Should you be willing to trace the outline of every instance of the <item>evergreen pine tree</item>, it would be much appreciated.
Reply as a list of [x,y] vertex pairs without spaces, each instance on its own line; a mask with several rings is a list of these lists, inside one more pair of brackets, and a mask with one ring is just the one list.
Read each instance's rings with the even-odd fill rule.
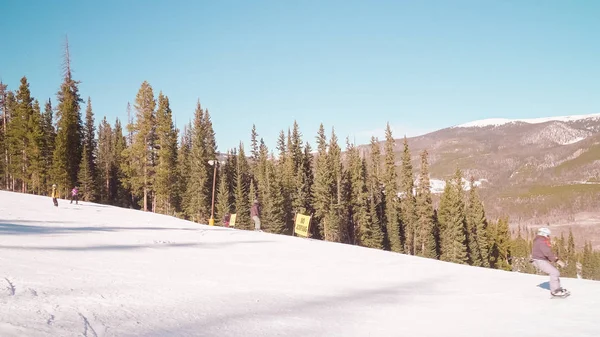
[[474,177],[471,177],[470,182],[469,198],[468,202],[466,218],[467,234],[469,252],[471,264],[476,266],[489,267],[489,250],[488,246],[489,240],[487,236],[487,222],[483,205],[479,197],[475,183]]
[[587,279],[593,279],[594,273],[594,256],[592,248],[591,242],[587,241],[584,246],[582,262],[582,278]]
[[156,133],[155,110],[156,106],[152,86],[145,80],[139,89],[134,106],[136,110],[136,121],[127,126],[132,135],[132,142],[126,151],[128,156],[131,167],[129,173],[131,174],[129,178],[133,192],[142,196],[141,208],[145,211],[152,205],[151,200],[154,188],[155,158],[154,148],[155,150]]
[[93,199],[94,177],[90,163],[86,158],[90,158],[92,156],[88,147],[88,143],[84,143],[83,151],[82,156],[82,161],[80,165],[79,175],[78,178],[81,183],[82,191],[81,195],[83,200],[89,201]]
[[82,138],[83,128],[80,105],[84,101],[80,98],[78,86],[79,82],[73,79],[70,64],[70,55],[67,41],[65,50],[64,73],[64,78],[57,96],[58,103],[57,110],[57,132],[55,145],[55,149],[53,155],[53,183],[57,183],[59,191],[66,195],[68,189],[76,184],[82,156],[83,146]]
[[191,129],[191,123],[184,126],[177,155],[177,173],[178,178],[175,190],[175,206],[178,216],[185,217],[189,206],[189,199],[186,197],[189,180],[191,175],[190,170],[190,158],[192,138]]
[[386,134],[385,149],[385,173],[383,178],[383,182],[385,191],[385,218],[386,230],[390,245],[390,249],[395,252],[403,252],[403,244],[399,214],[398,181],[395,162],[395,155],[394,151],[395,147],[395,140],[392,135],[391,129],[388,122],[385,133]]
[[561,271],[561,275],[565,277],[573,277],[573,278],[577,277],[577,269],[576,265],[578,261],[578,255],[575,249],[575,245],[574,238],[571,228],[569,228],[569,233],[566,245],[565,255],[561,257],[564,261],[566,265]]
[[370,220],[372,223],[372,230],[376,248],[383,249],[387,247],[389,250],[389,244],[386,244],[387,239],[383,224],[384,213],[383,192],[381,178],[382,180],[381,165],[381,152],[378,140],[372,136],[370,146],[370,157],[368,169],[368,191]]
[[265,230],[272,233],[283,234],[286,230],[286,226],[284,214],[284,198],[281,192],[282,188],[281,173],[277,172],[277,168],[274,164],[273,160],[269,160],[266,162],[265,179],[266,188],[261,205],[262,206],[261,223]]
[[158,107],[156,115],[156,136],[157,156],[156,179],[155,183],[157,212],[165,214],[174,214],[175,210],[175,206],[176,192],[175,188],[177,181],[177,146],[178,132],[173,123],[171,110],[168,97],[163,95],[160,91],[158,99]]
[[230,203],[230,193],[228,185],[230,184],[228,177],[223,167],[220,166],[218,177],[218,183],[215,208],[216,208],[216,216],[215,216],[217,220],[223,220],[226,214],[231,214],[232,206]]
[[334,179],[332,170],[329,166],[328,151],[328,145],[323,124],[321,124],[317,136],[317,146],[318,152],[315,165],[314,198],[314,203],[315,215],[313,223],[315,226],[314,238],[325,239],[328,233],[326,232],[327,222],[326,216],[331,212],[332,196],[332,187],[334,183]]
[[416,243],[416,225],[417,221],[416,208],[416,201],[414,193],[414,181],[413,168],[411,160],[411,156],[406,135],[404,138],[404,148],[402,157],[401,180],[401,190],[402,196],[400,200],[402,226],[405,239],[404,250],[407,254],[415,255],[417,250]]
[[9,189],[9,174],[8,167],[9,163],[8,158],[7,131],[7,126],[9,118],[8,116],[9,114],[7,100],[8,93],[7,86],[0,79],[0,110],[1,114],[0,121],[0,154],[2,157],[0,160],[0,187],[4,186],[5,189]]
[[250,217],[250,205],[248,197],[249,191],[249,165],[246,158],[243,143],[240,142],[238,156],[237,156],[235,176],[235,201],[236,223],[236,227],[243,229],[249,230],[253,228]]
[[[33,113],[33,99],[30,94],[29,85],[26,77],[22,77],[20,86],[16,94],[14,107],[9,122],[7,139],[10,156],[9,170],[16,181],[16,185],[18,184],[21,192],[27,192],[27,183],[29,182],[28,161],[28,149],[30,145],[29,136],[29,121]],[[13,186],[14,190],[17,186]]]
[[529,243],[527,239],[523,237],[520,225],[517,230],[517,237],[513,240],[511,240],[510,250],[511,252],[511,258],[512,270],[517,272],[526,273],[535,273],[535,268],[529,261],[531,253],[531,249],[529,247]]
[[88,97],[84,130],[83,135],[83,151],[82,160],[80,164],[80,171],[78,177],[82,185],[82,194],[83,200],[90,201],[96,201],[98,194],[97,182],[98,178],[96,161],[97,153],[97,144],[95,136],[95,122],[90,98]]
[[32,193],[40,194],[43,189],[43,179],[45,175],[45,171],[42,154],[44,145],[43,120],[39,102],[34,99],[32,114],[28,117],[27,138],[27,148],[26,150],[28,163],[27,164],[27,177],[30,184]]
[[123,129],[120,120],[116,117],[113,133],[113,148],[112,157],[114,161],[111,177],[111,190],[109,199],[113,201],[116,205],[127,207],[132,207],[131,191],[126,184],[126,175],[123,168],[127,162],[127,158],[125,157],[126,139],[123,133]]
[[463,196],[462,175],[461,171],[457,169],[453,179],[446,181],[446,185],[443,193],[441,197],[438,213],[441,232],[441,260],[456,263],[467,264],[469,259],[468,252],[466,232],[465,209]]
[[44,192],[48,192],[52,186],[50,176],[52,165],[52,160],[54,149],[54,145],[56,136],[56,132],[54,126],[54,121],[52,105],[50,99],[45,103],[45,107],[41,122],[42,124],[41,131],[42,129],[41,149],[42,171],[42,188]]
[[113,168],[115,164],[115,160],[113,154],[113,132],[110,124],[105,117],[104,117],[99,126],[98,131],[98,154],[97,161],[99,181],[99,198],[102,203],[110,203],[114,200],[111,199],[111,180],[113,176]]
[[437,225],[434,218],[435,217],[431,191],[429,173],[428,154],[425,149],[421,154],[421,167],[417,189],[416,204],[417,221],[415,237],[416,247],[415,255],[430,258],[438,258],[435,235],[435,228]]
[[488,227],[490,232],[488,236],[491,242],[490,257],[490,265],[492,268],[504,270],[511,270],[510,262],[511,258],[510,246],[511,240],[508,222],[508,218],[502,218]]

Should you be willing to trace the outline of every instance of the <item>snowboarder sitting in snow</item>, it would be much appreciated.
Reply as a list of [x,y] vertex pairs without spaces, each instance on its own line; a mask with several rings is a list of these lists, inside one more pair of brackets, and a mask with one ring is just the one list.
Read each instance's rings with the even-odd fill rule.
[[550,240],[550,230],[544,227],[539,229],[536,237],[533,242],[532,255],[533,265],[539,270],[550,275],[550,291],[553,296],[563,296],[568,295],[568,291],[560,287],[559,271],[550,262],[556,262],[559,266],[563,267],[566,265],[552,251]]
[[52,187],[51,197],[53,201],[54,205],[55,206],[57,207],[58,206],[58,202],[57,200],[58,196],[57,185],[55,184],[53,184]]
[[78,187],[76,186],[72,189],[71,194],[71,199],[70,203],[71,205],[74,199],[77,205],[78,203]]

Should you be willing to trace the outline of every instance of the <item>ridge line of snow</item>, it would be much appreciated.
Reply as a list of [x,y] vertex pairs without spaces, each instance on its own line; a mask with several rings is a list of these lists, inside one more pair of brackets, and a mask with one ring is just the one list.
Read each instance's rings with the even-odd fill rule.
[[453,126],[452,128],[469,127],[499,126],[510,123],[521,122],[531,124],[536,124],[543,123],[551,121],[563,121],[561,122],[575,121],[594,118],[599,120],[600,116],[600,112],[595,114],[576,115],[572,115],[549,117],[544,117],[532,118],[518,119],[496,118],[491,118],[473,121]]

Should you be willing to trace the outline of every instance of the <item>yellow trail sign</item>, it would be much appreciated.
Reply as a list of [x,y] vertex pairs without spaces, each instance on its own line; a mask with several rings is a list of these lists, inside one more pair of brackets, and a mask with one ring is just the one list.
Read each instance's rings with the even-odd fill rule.
[[305,237],[308,237],[309,230],[311,217],[309,216],[298,213],[296,216],[295,223],[295,228],[294,230],[297,235]]

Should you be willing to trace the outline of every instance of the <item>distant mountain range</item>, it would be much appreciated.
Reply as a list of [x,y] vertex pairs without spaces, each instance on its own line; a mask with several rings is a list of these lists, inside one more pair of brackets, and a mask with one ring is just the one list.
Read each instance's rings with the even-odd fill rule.
[[[420,163],[419,155],[424,148],[428,151],[433,191],[440,193],[444,186],[444,180],[452,175],[458,166],[463,171],[467,180],[472,176],[479,182],[481,194],[490,219],[508,215],[512,226],[519,224],[533,226],[548,225],[558,233],[571,228],[576,236],[582,239],[576,245],[583,245],[583,238],[590,239],[596,247],[600,247],[600,114],[527,119],[485,119],[446,128],[417,137],[408,138],[416,176]],[[403,150],[403,139],[396,139],[396,149],[398,161]],[[369,145],[364,145],[361,150],[368,151]]]

